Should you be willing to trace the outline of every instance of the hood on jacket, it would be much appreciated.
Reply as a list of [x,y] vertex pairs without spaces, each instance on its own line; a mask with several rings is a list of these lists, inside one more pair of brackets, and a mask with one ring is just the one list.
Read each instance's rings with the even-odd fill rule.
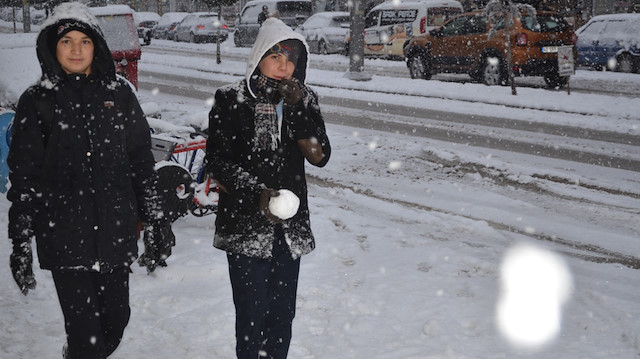
[[87,28],[94,43],[94,57],[92,65],[92,72],[102,80],[109,81],[116,79],[115,68],[111,54],[97,19],[84,4],[76,2],[61,3],[53,10],[53,14],[42,24],[36,43],[36,50],[42,71],[42,76],[41,80],[50,86],[55,86],[60,80],[65,78],[66,74],[59,63],[56,57],[57,31],[59,24],[69,21],[75,21],[80,23]]
[[294,31],[282,21],[276,18],[268,18],[262,25],[260,29],[255,42],[248,57],[246,73],[246,80],[250,93],[255,99],[256,95],[253,87],[251,79],[258,69],[258,65],[261,60],[263,55],[276,44],[282,41],[290,39],[298,40],[304,45],[302,53],[298,57],[293,76],[302,83],[305,83],[309,57],[309,49],[304,37],[300,34]]

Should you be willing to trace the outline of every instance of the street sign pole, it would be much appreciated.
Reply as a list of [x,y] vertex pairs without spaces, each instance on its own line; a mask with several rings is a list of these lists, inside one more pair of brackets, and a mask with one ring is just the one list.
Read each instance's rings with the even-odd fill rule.
[[560,46],[558,49],[558,75],[561,77],[568,77],[566,86],[567,88],[567,92],[570,96],[570,86],[569,84],[570,80],[570,76],[575,74],[575,68],[573,52],[573,46]]

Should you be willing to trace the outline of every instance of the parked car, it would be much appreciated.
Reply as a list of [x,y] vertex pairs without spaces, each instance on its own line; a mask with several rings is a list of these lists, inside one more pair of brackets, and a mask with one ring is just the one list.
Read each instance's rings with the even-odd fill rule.
[[220,29],[220,42],[225,41],[228,37],[228,28],[222,16],[219,21],[217,12],[210,12],[206,13],[194,13],[187,16],[180,22],[176,28],[174,36],[174,41],[185,41],[197,43],[200,42],[216,42],[218,35],[218,29]]
[[152,33],[152,29],[158,22],[161,16],[156,13],[152,12],[134,12],[134,21],[136,26],[138,37],[142,39],[144,44],[147,45],[151,43]]
[[[453,18],[438,29],[432,30],[427,34],[412,38],[404,50],[406,61],[412,78],[430,79],[433,74],[442,73],[468,73],[474,80],[481,81],[487,85],[506,84],[508,75],[505,54],[507,53],[505,35],[504,18],[493,25],[482,12],[469,12]],[[558,13],[539,11],[530,15],[524,13],[514,17],[510,38],[512,69],[516,76],[542,76],[549,87],[563,87],[569,78],[559,76],[557,54],[559,46],[573,46],[577,38],[568,23]],[[576,54],[574,46],[574,58]]]
[[365,17],[364,52],[365,56],[379,56],[393,58],[400,58],[404,57],[403,48],[411,37],[426,33],[431,30],[443,25],[450,18],[463,12],[463,7],[459,1],[453,0],[436,0],[402,1],[387,1],[372,8]]
[[578,65],[589,66],[599,69],[606,69],[623,72],[638,72],[640,68],[640,13],[631,13],[627,14],[612,14],[596,16],[576,31],[578,38],[576,45],[578,53],[577,61]]
[[133,11],[128,5],[110,5],[102,7],[94,7],[90,8],[91,12],[95,15],[102,31],[115,63],[117,73],[125,78],[137,89],[138,87],[138,61],[141,57],[141,50],[135,25],[133,15]]
[[[152,30],[153,38],[160,39],[173,40],[173,36],[175,28],[180,22],[185,17],[190,14],[185,12],[170,12],[162,15],[156,26]],[[171,31],[171,37],[168,35]]]
[[237,47],[248,46],[252,46],[257,36],[260,26],[258,22],[258,16],[261,11],[263,6],[267,6],[270,14],[274,14],[277,12],[279,18],[286,24],[294,29],[307,20],[312,14],[312,5],[311,0],[254,0],[246,3],[236,20],[234,36],[234,42]]
[[345,39],[350,27],[350,16],[349,12],[320,12],[311,16],[301,25],[295,30],[304,36],[309,46],[311,52],[324,54],[333,53],[345,53]]

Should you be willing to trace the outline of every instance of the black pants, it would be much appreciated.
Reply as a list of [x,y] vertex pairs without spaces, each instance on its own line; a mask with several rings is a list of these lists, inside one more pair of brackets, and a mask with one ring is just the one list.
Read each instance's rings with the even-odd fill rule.
[[52,271],[53,278],[64,317],[67,336],[68,354],[68,359],[105,359],[118,347],[130,317],[129,294],[129,267],[119,269],[111,273],[103,274],[92,272],[74,272]]
[[300,266],[300,259],[293,259],[289,248],[285,241],[282,229],[278,226],[274,242],[273,258],[267,259],[253,258],[235,254],[228,254],[229,269],[236,312],[236,353],[238,359],[251,359],[264,358],[283,359],[287,357],[292,334],[292,324],[295,314],[298,277]]

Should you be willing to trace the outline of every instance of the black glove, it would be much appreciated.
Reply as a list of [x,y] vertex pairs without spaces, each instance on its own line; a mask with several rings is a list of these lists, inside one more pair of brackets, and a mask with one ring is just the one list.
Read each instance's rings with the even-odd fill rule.
[[302,96],[302,91],[300,85],[296,81],[289,79],[281,79],[279,86],[279,91],[285,103],[289,105],[295,105],[301,100]]
[[272,214],[269,209],[269,203],[271,198],[279,196],[280,193],[276,190],[267,188],[262,191],[260,195],[259,202],[259,209],[262,214],[266,216],[269,220],[273,222],[278,223],[282,222],[282,219]]
[[171,254],[171,247],[175,245],[175,237],[171,229],[171,225],[168,221],[167,223],[161,223],[145,226],[145,230],[143,240],[145,247],[145,252],[139,257],[138,262],[140,266],[146,266],[148,275],[151,273],[159,266],[167,267],[166,260]]
[[33,257],[30,242],[25,242],[18,244],[14,244],[13,251],[10,255],[10,267],[15,281],[23,294],[26,296],[29,290],[30,289],[36,289],[36,281],[32,269]]

